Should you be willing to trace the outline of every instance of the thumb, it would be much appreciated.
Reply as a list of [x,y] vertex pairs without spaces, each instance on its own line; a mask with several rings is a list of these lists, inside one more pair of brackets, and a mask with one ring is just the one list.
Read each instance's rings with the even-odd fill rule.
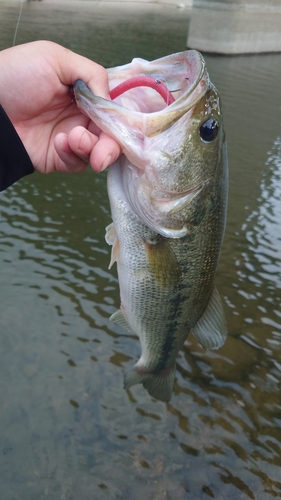
[[68,86],[73,85],[76,80],[80,79],[84,81],[96,95],[109,99],[109,94],[108,77],[106,69],[100,65],[59,45],[54,44],[59,65],[59,76],[61,83]]

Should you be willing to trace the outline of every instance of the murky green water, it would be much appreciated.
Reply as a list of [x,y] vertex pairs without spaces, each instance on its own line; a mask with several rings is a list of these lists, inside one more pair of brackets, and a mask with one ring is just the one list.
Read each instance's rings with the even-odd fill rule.
[[[110,221],[105,174],[97,175],[90,171],[74,176],[33,174],[1,194],[0,239],[0,333],[0,470],[1,500],[71,499],[96,500],[108,499],[153,500],[201,499],[236,500],[281,498],[281,200],[281,55],[218,57],[207,55],[209,73],[222,94],[230,160],[230,194],[227,230],[217,277],[217,286],[223,298],[229,327],[229,340],[218,352],[205,352],[191,336],[178,358],[174,396],[169,405],[153,400],[141,386],[123,391],[123,374],[138,358],[141,349],[137,339],[122,332],[107,320],[120,304],[116,273],[107,270],[110,249],[104,243],[104,228]],[[43,37],[59,42],[107,66],[127,63],[135,56],[151,59],[185,49],[189,12],[171,7],[125,5],[121,8],[110,4],[83,2],[53,2],[25,2],[17,39],[18,44]],[[19,8],[19,2],[0,2],[0,49],[11,46]]]

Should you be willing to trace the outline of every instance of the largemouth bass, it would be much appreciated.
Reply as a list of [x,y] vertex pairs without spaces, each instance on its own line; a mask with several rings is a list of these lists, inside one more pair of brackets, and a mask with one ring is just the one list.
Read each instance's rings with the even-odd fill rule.
[[[134,79],[134,88],[129,84],[126,92],[111,101],[93,95],[84,82],[78,80],[73,87],[77,106],[104,131],[120,143],[123,153],[108,171],[108,190],[113,222],[106,230],[106,241],[112,245],[111,266],[116,260],[120,287],[121,307],[110,319],[138,335],[142,350],[140,359],[125,376],[124,388],[141,383],[154,398],[168,402],[172,395],[176,357],[191,330],[204,348],[217,349],[225,342],[227,331],[222,303],[214,284],[215,275],[225,228],[228,184],[227,151],[219,93],[210,81],[203,57],[199,52],[193,50],[175,54],[150,62],[136,58],[129,64],[108,70],[110,89]],[[138,86],[144,77],[152,80],[155,85]],[[158,83],[167,90],[166,103],[164,94],[155,90]]]

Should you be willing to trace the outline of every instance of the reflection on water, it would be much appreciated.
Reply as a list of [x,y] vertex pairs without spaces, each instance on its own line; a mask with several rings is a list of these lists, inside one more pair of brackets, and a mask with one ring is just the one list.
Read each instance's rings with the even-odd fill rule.
[[271,289],[275,291],[276,288],[281,288],[280,262],[281,246],[281,233],[280,229],[281,211],[281,136],[275,140],[272,148],[269,152],[266,164],[266,171],[261,182],[261,195],[258,201],[260,205],[259,210],[252,213],[248,220],[254,221],[256,234],[252,231],[247,234],[247,238],[250,244],[250,250],[254,255],[258,265],[260,278],[266,280],[271,284]]
[[[191,335],[178,357],[174,396],[168,405],[151,398],[141,386],[123,391],[123,373],[140,357],[139,341],[108,322],[108,317],[119,305],[119,292],[115,271],[108,271],[109,249],[104,241],[104,228],[110,221],[104,174],[95,176],[91,171],[75,176],[56,175],[42,176],[35,174],[24,179],[1,195],[0,233],[1,307],[0,395],[1,498],[6,500],[71,499],[160,499],[224,500],[281,498],[281,414],[280,391],[281,365],[281,230],[281,181],[280,90],[281,56],[217,57],[208,55],[206,59],[211,76],[222,95],[230,158],[230,194],[227,230],[216,283],[224,300],[230,335],[224,347],[217,352],[205,352]],[[105,5],[88,2],[44,2],[26,2],[18,36],[18,43],[38,38],[51,38],[107,65],[126,63],[134,56],[153,58],[184,49],[189,12],[151,5],[114,7],[113,12]],[[19,4],[0,2],[0,48],[11,45]]]

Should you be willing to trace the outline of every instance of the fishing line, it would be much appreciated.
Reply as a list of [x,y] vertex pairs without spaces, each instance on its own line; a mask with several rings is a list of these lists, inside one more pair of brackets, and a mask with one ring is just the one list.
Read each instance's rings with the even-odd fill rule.
[[22,12],[23,8],[24,0],[21,0],[20,11],[18,17],[17,24],[15,30],[13,41],[13,45],[11,46],[15,46],[16,40],[17,35],[20,21],[21,20]]

